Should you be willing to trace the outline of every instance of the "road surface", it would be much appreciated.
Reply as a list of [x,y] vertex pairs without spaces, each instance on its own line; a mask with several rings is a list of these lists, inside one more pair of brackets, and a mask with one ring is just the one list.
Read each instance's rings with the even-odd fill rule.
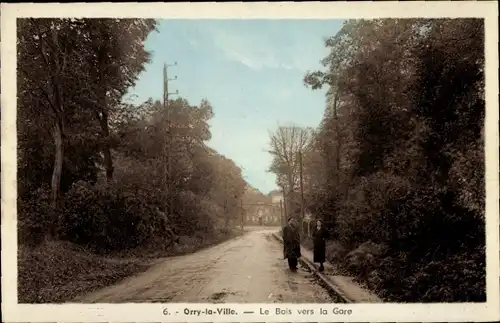
[[220,303],[224,302],[247,303],[325,303],[333,302],[327,292],[317,284],[312,274],[302,267],[295,273],[290,272],[283,257],[282,246],[271,235],[276,229],[264,229],[252,229],[244,235],[208,249],[184,256],[167,258],[147,271],[123,281],[117,285],[111,286],[78,299],[78,302],[92,303],[151,302],[201,302]]

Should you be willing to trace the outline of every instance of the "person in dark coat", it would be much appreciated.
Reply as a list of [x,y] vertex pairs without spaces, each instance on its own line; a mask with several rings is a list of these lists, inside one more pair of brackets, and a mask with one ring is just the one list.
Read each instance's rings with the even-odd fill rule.
[[287,225],[283,229],[284,258],[288,260],[289,267],[292,271],[296,271],[298,263],[298,258],[301,257],[300,244],[300,235],[299,230],[295,221],[293,217],[289,217]]
[[324,228],[321,220],[317,220],[316,225],[313,236],[313,261],[320,264],[318,270],[323,273],[324,269],[323,263],[325,262],[326,258],[326,240],[328,236],[328,231]]

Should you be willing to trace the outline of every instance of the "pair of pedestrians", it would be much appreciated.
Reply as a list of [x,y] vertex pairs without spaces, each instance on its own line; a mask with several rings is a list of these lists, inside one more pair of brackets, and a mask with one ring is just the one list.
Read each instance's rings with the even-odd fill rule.
[[[284,258],[288,260],[288,264],[291,271],[297,271],[298,260],[301,256],[300,245],[300,234],[298,226],[294,218],[290,217],[287,224],[283,229]],[[321,273],[324,269],[323,263],[326,261],[326,245],[327,231],[323,226],[321,220],[317,220],[313,236],[313,253],[314,257],[313,262],[320,264],[319,269]]]

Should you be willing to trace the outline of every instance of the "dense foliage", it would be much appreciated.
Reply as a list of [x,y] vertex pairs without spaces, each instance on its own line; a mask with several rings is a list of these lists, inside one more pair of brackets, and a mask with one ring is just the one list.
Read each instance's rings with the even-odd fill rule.
[[242,213],[240,202],[246,187],[239,166],[205,145],[211,136],[208,122],[213,116],[212,106],[206,99],[196,106],[181,98],[169,101],[166,108],[162,103],[150,100],[139,106],[125,103],[124,96],[135,83],[151,56],[144,48],[145,38],[155,30],[156,21],[148,19],[18,19],[18,171],[19,187],[18,202],[19,244],[36,246],[46,239],[70,241],[100,254],[138,248],[168,249],[181,236],[199,236],[205,239],[226,231],[236,224]]
[[[325,40],[330,53],[323,61],[326,70],[308,73],[303,81],[314,89],[327,86],[327,104],[323,120],[317,129],[311,144],[303,149],[305,202],[307,206],[317,216],[325,219],[342,254],[334,256],[349,270],[390,301],[438,302],[443,301],[485,301],[485,247],[484,118],[485,112],[484,89],[484,22],[479,19],[385,19],[381,20],[348,20],[336,35]],[[286,172],[274,167],[279,179],[288,176]],[[275,153],[274,165],[287,162]]]

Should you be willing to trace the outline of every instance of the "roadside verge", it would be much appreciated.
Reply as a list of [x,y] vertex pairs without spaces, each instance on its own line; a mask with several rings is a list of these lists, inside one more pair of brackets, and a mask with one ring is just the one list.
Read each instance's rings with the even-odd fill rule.
[[[322,273],[319,272],[313,262],[313,256],[311,251],[301,246],[301,251],[302,257],[298,259],[304,265],[308,267],[314,275],[320,279],[323,284],[327,286],[327,288],[334,292],[346,303],[381,303],[383,302],[381,298],[369,291],[363,288],[354,282],[351,277],[332,274],[334,269],[327,261],[324,265],[326,271]],[[283,243],[282,238],[276,233],[272,233],[274,238],[281,243]]]

